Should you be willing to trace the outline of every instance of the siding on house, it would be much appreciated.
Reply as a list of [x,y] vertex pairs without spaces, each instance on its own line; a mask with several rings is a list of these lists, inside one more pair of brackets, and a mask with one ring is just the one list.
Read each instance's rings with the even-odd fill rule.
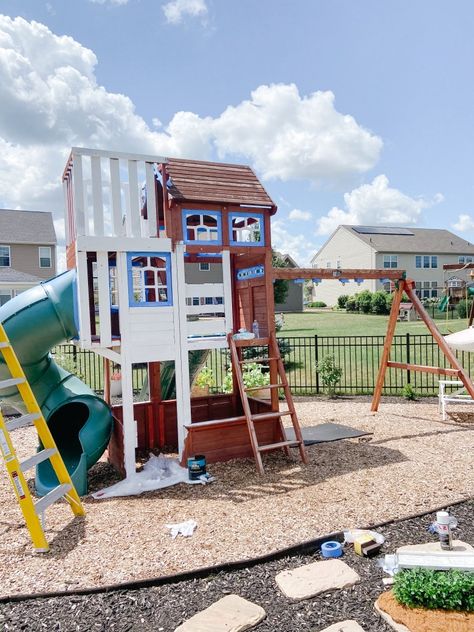
[[299,312],[303,311],[303,284],[299,284],[289,280],[288,293],[285,303],[280,304],[276,303],[275,306],[275,312],[286,312],[284,313],[293,312]]

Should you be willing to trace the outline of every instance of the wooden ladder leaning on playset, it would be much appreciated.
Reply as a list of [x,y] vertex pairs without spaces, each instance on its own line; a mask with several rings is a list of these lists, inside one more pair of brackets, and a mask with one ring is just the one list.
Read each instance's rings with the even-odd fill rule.
[[[268,338],[260,338],[241,340],[235,340],[232,334],[229,334],[228,339],[232,363],[248,428],[250,441],[259,474],[264,475],[264,470],[261,453],[263,452],[282,448],[286,455],[290,455],[289,447],[298,447],[302,461],[306,464],[308,462],[301,430],[297,416],[283,363],[275,334],[271,333]],[[283,390],[288,410],[252,414],[247,394],[261,388]],[[278,376],[278,383],[255,387],[245,387],[242,370],[242,366],[249,363],[263,363],[276,366],[276,371],[270,373]],[[281,440],[271,444],[259,444],[255,425],[261,420],[278,419]],[[268,356],[249,359],[242,359],[241,349],[252,346],[268,347]],[[295,440],[287,440],[282,420],[283,416],[290,416],[295,434]]]
[[[68,502],[75,516],[84,515],[83,506],[56,445],[53,437],[2,324],[0,322],[0,351],[12,378],[0,381],[0,389],[15,386],[18,390],[28,413],[6,422],[0,408],[0,452],[2,456],[33,543],[36,552],[48,552],[49,546],[43,529],[42,518],[45,509],[62,498]],[[49,460],[60,484],[36,502],[32,498],[24,473],[44,461]],[[20,462],[18,458],[10,436],[12,430],[31,425],[35,426],[42,449],[32,456]]]

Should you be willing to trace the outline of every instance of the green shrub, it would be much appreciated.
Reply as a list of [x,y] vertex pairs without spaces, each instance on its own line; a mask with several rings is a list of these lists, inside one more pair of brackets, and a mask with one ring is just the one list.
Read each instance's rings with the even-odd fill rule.
[[346,302],[345,307],[345,308],[347,312],[353,312],[357,311],[357,300],[355,296],[349,296]]
[[474,572],[464,572],[456,570],[442,571],[437,571],[429,569],[411,569],[401,571],[395,575],[393,591],[395,597],[400,603],[412,608],[419,607],[430,609],[457,610],[470,612],[474,611]]
[[349,296],[347,295],[340,295],[337,300],[338,307],[341,309],[344,309],[349,298]]
[[327,307],[327,304],[325,302],[321,301],[316,301],[311,303],[310,302],[309,306],[315,308],[323,308]]
[[459,318],[463,319],[467,317],[470,311],[472,304],[472,300],[471,300],[466,301],[466,299],[462,299],[458,304],[456,308]]
[[371,297],[371,310],[374,314],[383,315],[388,313],[389,311],[387,308],[387,294],[384,290],[380,290],[373,293]]
[[204,367],[197,376],[195,380],[195,385],[202,388],[206,386],[210,387],[210,388],[215,386],[215,381],[212,369],[209,367]]
[[356,295],[358,308],[362,313],[370,313],[372,308],[372,294],[369,290],[365,290]]
[[319,374],[323,385],[330,397],[334,396],[336,391],[336,387],[342,376],[343,372],[341,368],[336,365],[335,358],[333,355],[327,355],[320,360],[316,365],[316,370]]
[[[250,363],[242,366],[243,383],[246,388],[259,387],[263,388],[270,383],[270,377],[269,373],[263,373],[261,364],[254,363]],[[232,369],[230,366],[223,381],[222,389],[224,393],[231,393],[233,389]],[[248,393],[251,397],[252,392]]]
[[416,394],[411,384],[408,383],[404,385],[402,393],[406,400],[412,401],[416,400]]

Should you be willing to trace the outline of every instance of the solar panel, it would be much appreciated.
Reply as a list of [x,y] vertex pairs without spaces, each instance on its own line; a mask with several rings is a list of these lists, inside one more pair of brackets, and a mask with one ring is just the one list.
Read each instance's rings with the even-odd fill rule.
[[360,234],[389,235],[403,235],[414,236],[414,234],[411,230],[407,228],[393,227],[377,226],[373,227],[369,226],[353,226],[354,231]]

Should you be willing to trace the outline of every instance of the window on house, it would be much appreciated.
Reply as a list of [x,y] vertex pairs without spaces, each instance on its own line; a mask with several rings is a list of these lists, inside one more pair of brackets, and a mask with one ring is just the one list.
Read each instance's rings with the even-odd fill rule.
[[458,258],[458,262],[461,264],[472,263],[473,261],[473,257],[471,256],[459,256]]
[[398,256],[396,255],[384,255],[383,262],[383,266],[385,269],[390,268],[396,269],[398,266]]
[[11,263],[10,262],[11,257],[10,256],[10,246],[6,245],[0,245],[0,267],[10,267]]
[[341,262],[342,261],[338,260],[336,262],[336,268],[339,269],[341,268]]
[[134,307],[165,306],[172,306],[171,278],[171,262],[169,253],[129,253],[127,257],[129,281],[129,306]]
[[432,281],[431,284],[431,297],[433,298],[437,298],[438,296],[438,282],[436,281]]
[[51,268],[52,266],[52,262],[51,247],[47,246],[49,247],[39,247],[39,262],[40,268]]
[[229,220],[230,244],[237,245],[244,244],[257,246],[264,245],[264,222],[262,214],[238,213],[229,213]]
[[431,268],[437,268],[438,266],[438,257],[436,256],[431,256]]
[[202,262],[200,263],[199,264],[199,270],[202,271],[210,271],[210,263],[206,262]]
[[419,269],[423,268],[425,269],[434,268],[438,268],[438,256],[434,255],[415,255],[415,267]]
[[332,262],[328,261],[326,263],[326,268],[331,268],[331,263]]
[[10,290],[2,290],[4,289],[0,290],[0,307],[4,305],[6,302],[12,298],[12,291]]
[[198,242],[205,242],[209,244],[219,244],[222,242],[221,233],[221,215],[219,211],[189,210],[183,210],[183,233],[185,242],[191,244]]

